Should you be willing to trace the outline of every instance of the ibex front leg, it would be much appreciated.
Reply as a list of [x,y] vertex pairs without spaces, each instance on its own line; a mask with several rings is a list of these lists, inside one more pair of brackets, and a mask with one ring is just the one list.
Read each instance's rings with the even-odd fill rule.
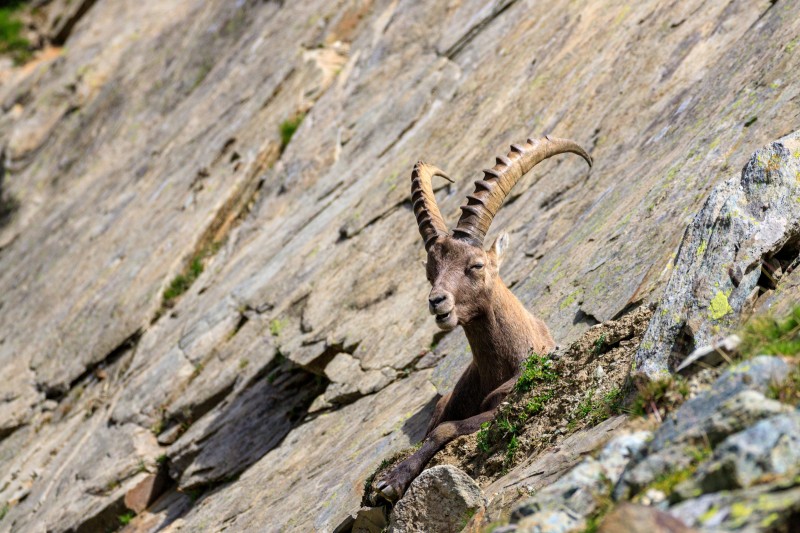
[[411,456],[400,463],[384,478],[376,486],[377,491],[386,499],[393,502],[398,500],[403,495],[411,481],[416,478],[434,455],[448,443],[459,436],[471,434],[477,432],[482,424],[493,419],[496,412],[495,408],[464,420],[444,422],[440,424],[425,438],[421,447]]
[[[482,412],[466,419],[454,421],[446,421],[439,424],[426,436],[419,450],[392,469],[390,473],[377,483],[376,488],[383,497],[390,501],[395,501],[402,497],[408,486],[421,472],[430,459],[449,442],[462,435],[467,435],[477,432],[483,423],[493,420],[500,404],[513,387],[517,380],[516,376],[493,391],[485,399],[481,405]],[[458,385],[450,399],[457,398],[460,387]],[[443,411],[449,410],[445,406]]]

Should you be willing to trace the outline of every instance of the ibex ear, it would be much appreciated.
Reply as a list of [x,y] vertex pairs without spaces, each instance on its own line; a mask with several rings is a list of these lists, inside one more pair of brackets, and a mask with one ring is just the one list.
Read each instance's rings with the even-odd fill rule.
[[494,242],[492,246],[492,251],[495,255],[498,267],[498,269],[502,261],[504,255],[510,243],[510,238],[508,232],[502,232],[497,238]]

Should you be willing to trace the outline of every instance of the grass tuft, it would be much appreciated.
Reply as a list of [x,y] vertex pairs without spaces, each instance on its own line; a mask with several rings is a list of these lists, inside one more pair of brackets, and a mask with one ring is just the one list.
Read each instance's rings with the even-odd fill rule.
[[533,352],[523,364],[522,372],[514,388],[516,392],[526,392],[532,389],[536,384],[555,381],[558,376],[553,367],[552,361],[547,356],[538,354]]
[[638,393],[631,405],[630,412],[635,415],[644,416],[656,413],[659,417],[666,413],[670,412],[680,406],[689,394],[689,388],[687,382],[681,376],[672,376],[662,380],[648,382],[638,386]]
[[171,282],[169,286],[163,293],[163,307],[172,307],[176,299],[187,291],[196,280],[202,273],[204,269],[201,256],[195,256],[192,260],[186,272],[177,275]]
[[4,2],[4,6],[0,8],[0,54],[9,55],[14,60],[15,64],[20,65],[28,61],[32,55],[31,45],[29,41],[22,36],[23,23],[18,17],[19,10],[23,6],[24,2],[20,1],[12,1],[8,2]]
[[134,516],[135,516],[133,512],[127,512],[123,514],[118,516],[118,519],[121,525],[124,526],[128,525],[133,520]]
[[739,348],[742,356],[746,358],[761,355],[790,356],[791,357],[800,356],[800,306],[796,306],[787,318],[779,319],[769,316],[756,318],[748,322],[742,333],[742,342]]
[[286,148],[305,117],[305,113],[300,112],[296,114],[292,117],[282,122],[279,126],[279,130],[281,141],[281,146],[280,150],[282,151]]

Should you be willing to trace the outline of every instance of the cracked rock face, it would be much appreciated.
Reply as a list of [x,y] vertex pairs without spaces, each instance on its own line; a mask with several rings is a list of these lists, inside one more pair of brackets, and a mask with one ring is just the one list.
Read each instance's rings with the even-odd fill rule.
[[[559,345],[568,345],[592,325],[662,297],[685,228],[708,194],[759,147],[797,125],[800,61],[791,44],[800,31],[794,3],[761,1],[723,4],[641,2],[551,3],[544,18],[538,4],[520,0],[484,2],[142,0],[54,1],[44,5],[52,43],[30,65],[0,72],[0,509],[8,506],[0,531],[104,529],[125,512],[124,496],[164,464],[179,485],[197,487],[194,501],[170,490],[137,519],[150,528],[330,530],[358,511],[362,484],[382,459],[420,439],[438,394],[447,392],[470,356],[461,330],[441,336],[426,309],[427,282],[418,261],[424,254],[409,205],[409,173],[420,158],[444,168],[457,182],[436,192],[442,212],[452,222],[477,173],[513,143],[544,132],[573,138],[590,149],[596,164],[589,175],[571,158],[550,159],[519,184],[491,228],[510,231],[512,245],[502,269],[503,278],[525,305],[549,324]],[[755,304],[780,307],[799,293],[798,273],[785,268],[780,223],[760,216],[755,203],[746,212],[764,239],[755,244],[782,290],[769,293]],[[772,154],[788,159],[780,142],[752,175],[747,196],[772,202],[771,186],[786,177],[772,169]],[[754,274],[745,260],[738,287],[751,286]],[[715,292],[703,301],[721,313],[728,309]],[[741,288],[724,297],[737,310]],[[164,292],[175,285],[186,290],[165,301]],[[544,480],[565,462],[553,459]]]
[[767,291],[774,289],[784,273],[789,274],[800,264],[800,211],[797,200],[800,196],[800,132],[795,132],[755,152],[743,169],[740,177],[731,179],[717,186],[686,231],[670,280],[636,356],[637,370],[640,374],[654,379],[664,375],[675,364],[670,360],[671,354],[691,351],[693,346],[711,344],[715,336],[734,327],[742,313],[752,311],[757,298]]

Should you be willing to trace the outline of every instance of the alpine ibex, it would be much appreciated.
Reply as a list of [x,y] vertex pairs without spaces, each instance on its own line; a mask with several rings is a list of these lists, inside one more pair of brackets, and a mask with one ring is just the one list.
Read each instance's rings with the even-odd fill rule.
[[436,452],[457,436],[475,433],[483,423],[492,419],[497,408],[516,383],[524,360],[531,351],[543,354],[552,350],[555,344],[545,323],[530,314],[499,277],[499,266],[510,241],[507,233],[501,233],[488,252],[483,250],[483,240],[495,215],[516,182],[539,162],[554,155],[569,152],[582,156],[591,167],[593,161],[586,151],[571,140],[546,137],[538,140],[529,139],[523,146],[513,145],[507,157],[498,157],[495,167],[484,171],[484,178],[475,182],[475,191],[468,197],[457,226],[450,235],[438,208],[431,184],[432,176],[439,176],[453,182],[442,170],[422,162],[415,165],[411,178],[413,208],[427,253],[426,274],[432,287],[428,299],[428,307],[440,329],[448,331],[459,325],[463,327],[474,358],[451,392],[440,399],[436,406],[421,447],[411,456],[400,463],[379,480],[375,488],[390,501],[397,500]]

